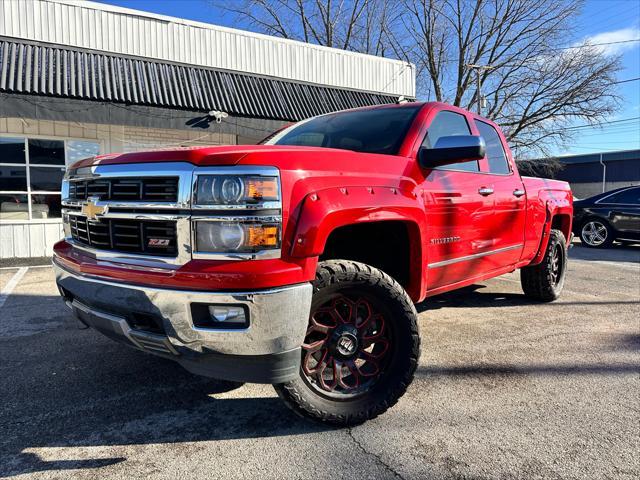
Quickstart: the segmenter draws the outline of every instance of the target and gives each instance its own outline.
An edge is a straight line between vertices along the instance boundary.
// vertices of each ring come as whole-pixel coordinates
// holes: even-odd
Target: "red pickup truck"
[[[53,261],[60,293],[82,323],[140,350],[176,360],[191,372],[224,380],[273,384],[281,398],[299,414],[335,425],[354,425],[376,416],[397,402],[412,380],[421,349],[415,304],[435,295],[520,269],[524,295],[544,302],[556,299],[563,288],[572,215],[572,194],[566,182],[521,177],[502,133],[494,123],[467,111],[441,103],[407,103],[349,110],[316,117],[283,128],[258,145],[187,148],[103,156],[79,161],[68,170],[63,186],[65,239],[56,244]]]

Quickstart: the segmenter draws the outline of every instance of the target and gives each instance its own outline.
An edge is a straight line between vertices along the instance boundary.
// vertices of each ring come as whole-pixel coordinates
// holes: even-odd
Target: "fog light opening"
[[[209,313],[213,322],[228,324],[233,323],[239,323],[243,324],[246,323],[246,319],[244,310],[242,307],[214,306],[209,306]]]
[[[249,327],[249,314],[245,305],[217,305],[213,304],[193,303],[191,307],[193,323],[194,327],[204,329],[220,330],[235,329],[245,329]]]

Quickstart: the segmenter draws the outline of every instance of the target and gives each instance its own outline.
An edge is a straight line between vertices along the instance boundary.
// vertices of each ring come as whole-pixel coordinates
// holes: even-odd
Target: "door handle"
[[[516,189],[513,191],[513,195],[518,198],[526,194],[525,190],[521,189]]]
[[[478,193],[483,196],[487,196],[493,194],[494,192],[493,188],[485,187],[481,187],[480,189],[479,187]]]

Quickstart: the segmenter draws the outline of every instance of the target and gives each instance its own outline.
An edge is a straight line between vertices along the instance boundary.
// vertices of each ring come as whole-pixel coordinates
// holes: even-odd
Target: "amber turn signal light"
[[[250,177],[245,179],[245,186],[246,196],[255,200],[278,200],[278,186],[276,178],[268,178]]]
[[[270,225],[252,225],[248,227],[248,230],[247,246],[256,247],[276,247],[278,244],[278,227]]]

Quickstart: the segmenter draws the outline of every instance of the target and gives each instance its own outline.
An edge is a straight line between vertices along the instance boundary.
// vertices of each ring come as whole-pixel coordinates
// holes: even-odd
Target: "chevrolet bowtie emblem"
[[[99,206],[94,203],[98,200],[91,198],[82,205],[81,213],[86,216],[87,219],[92,220],[96,220],[99,215],[103,215],[107,213],[108,207],[104,206]]]

